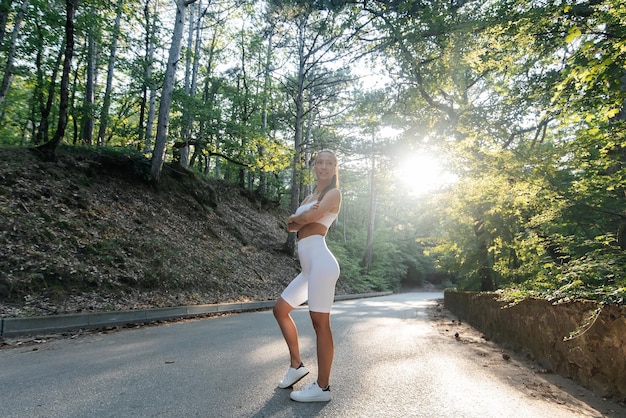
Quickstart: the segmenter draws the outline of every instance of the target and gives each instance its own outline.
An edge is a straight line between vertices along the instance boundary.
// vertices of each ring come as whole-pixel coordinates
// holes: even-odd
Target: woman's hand
[[[313,223],[320,219],[328,212],[337,213],[341,204],[341,192],[337,189],[331,189],[326,194],[322,200],[317,202],[310,208],[302,212],[297,215],[293,215],[292,221],[301,225],[302,226],[311,223]]]
[[[300,230],[304,225],[297,222],[296,220],[297,215],[292,215],[288,218],[287,222],[288,232],[296,232]],[[317,203],[307,210],[317,210],[319,207],[319,203]]]
[[[302,225],[300,225],[292,219],[295,217],[292,215],[288,218],[287,223],[288,232],[296,232],[300,229]]]

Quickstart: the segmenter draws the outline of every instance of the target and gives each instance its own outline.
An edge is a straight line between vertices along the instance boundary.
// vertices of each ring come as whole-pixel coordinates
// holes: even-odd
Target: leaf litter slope
[[[170,164],[166,166],[158,188],[151,187],[143,174],[148,163],[143,157],[126,153],[63,146],[56,162],[45,162],[25,148],[0,148],[0,315],[19,316],[134,309],[197,304],[275,299],[283,288],[298,272],[298,261],[281,251],[286,235],[284,224],[286,213],[276,205],[234,185],[221,181],[208,181]]]

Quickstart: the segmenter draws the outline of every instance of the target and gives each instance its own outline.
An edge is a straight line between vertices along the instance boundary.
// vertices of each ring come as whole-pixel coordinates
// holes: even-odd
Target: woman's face
[[[315,172],[317,179],[331,179],[336,172],[336,160],[333,154],[326,152],[320,152],[315,159]]]

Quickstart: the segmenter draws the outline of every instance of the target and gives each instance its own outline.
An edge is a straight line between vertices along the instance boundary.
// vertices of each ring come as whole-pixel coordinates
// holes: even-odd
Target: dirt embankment
[[[597,302],[577,300],[555,304],[543,299],[527,299],[514,304],[498,299],[498,294],[467,292],[445,291],[445,307],[481,331],[490,339],[524,353],[548,372],[554,372],[572,379],[603,397],[612,398],[621,402],[626,401],[626,307],[619,305],[605,305],[600,308]]]
[[[130,309],[240,301],[275,299],[281,290],[298,272],[298,261],[281,251],[287,235],[284,222],[286,214],[276,203],[267,201],[246,190],[222,181],[208,181],[174,166],[165,166],[158,189],[146,181],[147,160],[137,156],[109,151],[62,148],[57,162],[44,162],[28,149],[0,148],[0,316],[18,316]]]

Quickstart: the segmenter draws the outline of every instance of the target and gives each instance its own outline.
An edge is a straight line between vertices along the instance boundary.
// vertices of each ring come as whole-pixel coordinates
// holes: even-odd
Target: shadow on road
[[[284,389],[276,388],[272,397],[268,399],[261,409],[254,414],[251,418],[265,418],[274,416],[281,417],[311,417],[321,415],[328,403],[299,403],[291,400],[290,395],[291,389]]]

